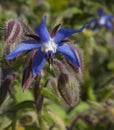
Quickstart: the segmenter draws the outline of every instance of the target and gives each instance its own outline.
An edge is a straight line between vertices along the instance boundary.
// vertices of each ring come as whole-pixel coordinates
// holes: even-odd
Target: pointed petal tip
[[[46,22],[47,16],[45,15],[43,19],[44,22]]]
[[[88,22],[86,23],[79,29],[74,29],[66,28],[62,28],[57,31],[54,36],[54,41],[57,45],[58,44],[67,37],[68,37],[76,33],[79,33],[83,31],[89,24]]]
[[[81,32],[86,28],[88,27],[89,23],[85,23],[79,30]]]
[[[101,16],[105,14],[103,9],[102,8],[98,8],[97,11],[98,15]]]
[[[9,54],[10,55],[5,56],[6,61],[7,60],[11,60],[15,58],[14,56],[13,58],[13,56]]]
[[[37,75],[35,71],[33,71],[33,77],[35,78]]]
[[[44,24],[45,26],[47,17],[46,14],[43,18],[42,22],[39,24]]]
[[[45,15],[42,21],[35,29],[36,32],[39,36],[41,40],[45,43],[47,43],[50,39],[50,35],[45,24],[46,24],[46,17]]]

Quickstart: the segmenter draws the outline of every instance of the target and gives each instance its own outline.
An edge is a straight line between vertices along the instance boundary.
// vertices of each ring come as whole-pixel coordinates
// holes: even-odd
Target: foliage
[[[90,26],[81,33],[72,36],[73,41],[72,46],[78,46],[83,53],[84,59],[84,72],[79,74],[75,73],[71,67],[70,70],[64,59],[61,55],[57,55],[57,56],[65,66],[68,73],[69,79],[66,86],[64,86],[64,80],[61,79],[60,70],[58,70],[58,65],[56,64],[50,69],[47,63],[45,68],[46,72],[45,74],[43,69],[41,72],[41,78],[39,82],[34,82],[38,80],[36,78],[31,85],[24,93],[21,84],[23,71],[26,66],[26,63],[28,63],[28,58],[20,56],[22,60],[17,60],[12,66],[12,63],[4,60],[4,48],[6,47],[6,43],[4,39],[4,33],[5,23],[10,19],[19,17],[33,29],[38,25],[45,14],[47,17],[47,25],[50,30],[56,25],[56,23],[64,22],[64,27],[68,27],[78,29],[88,21],[94,18],[98,17],[96,10],[100,7],[101,8],[110,14],[114,14],[114,7],[113,9],[114,1],[112,0],[103,0],[96,1],[86,0],[69,0],[59,0],[56,2],[53,0],[33,0],[35,1],[27,0],[12,0],[12,2],[7,0],[1,0],[0,3],[0,70],[0,113],[0,130],[77,130],[114,130],[114,63],[114,43],[113,45],[114,36],[113,38],[114,33],[113,29],[109,30],[103,27],[99,27],[96,31],[92,31]],[[77,95],[71,98],[76,104],[75,106],[71,104],[68,105],[64,100],[68,101],[63,95],[61,96],[58,90],[59,86],[57,85],[59,80],[59,85],[63,85],[63,90],[67,89],[72,92],[73,89]],[[13,72],[13,74],[8,73],[6,76],[5,72],[7,71]],[[68,89],[67,85],[76,87],[72,88]],[[74,98],[78,97],[80,92],[80,96],[75,102]],[[39,89],[33,85],[39,86],[43,89]],[[79,78],[83,76],[83,81]]]

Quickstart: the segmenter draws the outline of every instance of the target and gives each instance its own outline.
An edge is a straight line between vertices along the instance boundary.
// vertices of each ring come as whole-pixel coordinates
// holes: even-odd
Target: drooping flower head
[[[33,50],[37,50],[34,55],[32,62],[32,70],[34,77],[37,75],[44,66],[46,63],[46,61],[48,61],[50,65],[52,63],[53,59],[55,53],[58,52],[64,55],[66,59],[74,65],[79,68],[80,67],[80,63],[77,55],[73,49],[73,48],[68,45],[67,42],[70,40],[66,39],[66,38],[71,35],[82,31],[82,30],[88,26],[88,24],[86,24],[79,29],[79,30],[64,28],[60,28],[61,24],[59,24],[53,29],[51,33],[49,33],[45,25],[46,23],[46,18],[45,16],[41,23],[37,26],[35,30],[37,34],[36,35],[32,34],[27,34],[26,36],[30,37],[33,39],[23,41],[23,42],[16,47],[10,54],[6,56],[6,59],[9,60],[13,59],[19,54],[23,52]]]
[[[96,27],[102,26],[106,27],[108,29],[112,29],[113,28],[112,21],[111,21],[113,17],[114,19],[114,16],[110,14],[106,14],[100,7],[97,11],[98,15],[98,18],[97,19],[93,19],[89,21],[90,25],[92,23],[94,23],[94,25],[92,29],[92,30],[96,30],[98,28]]]

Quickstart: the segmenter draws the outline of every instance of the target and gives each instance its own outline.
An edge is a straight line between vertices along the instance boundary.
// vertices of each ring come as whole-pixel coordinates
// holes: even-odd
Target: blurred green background
[[[80,96],[79,103],[75,107],[71,107],[67,105],[61,97],[53,93],[52,89],[50,89],[50,84],[42,90],[41,94],[44,98],[42,110],[39,114],[36,107],[33,102],[34,102],[33,87],[30,87],[27,91],[23,92],[21,87],[22,73],[22,66],[19,68],[15,68],[19,71],[19,76],[17,77],[9,88],[11,93],[7,93],[5,87],[7,88],[7,85],[0,89],[0,130],[114,130],[114,42],[114,30],[107,30],[104,28],[99,28],[94,32],[88,28],[81,33],[72,36],[74,43],[80,47],[83,53],[84,57],[84,82],[80,86]],[[65,23],[62,26],[71,28],[78,29],[90,19],[98,17],[96,10],[100,7],[106,12],[110,14],[114,14],[114,0],[0,0],[0,57],[2,60],[5,45],[3,28],[7,20],[19,17],[33,29],[40,23],[44,15],[48,16],[47,17],[47,26],[50,31],[53,28],[55,24],[61,22]],[[47,75],[40,81],[43,85],[49,75]]]

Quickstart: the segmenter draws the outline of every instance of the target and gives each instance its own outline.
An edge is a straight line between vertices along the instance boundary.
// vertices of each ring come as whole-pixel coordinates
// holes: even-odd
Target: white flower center
[[[46,52],[51,51],[54,53],[56,52],[57,47],[55,43],[54,44],[53,39],[49,39],[51,40],[47,43],[42,43],[41,50],[46,53]]]
[[[99,20],[99,24],[102,25],[104,25],[106,21],[106,17],[104,16],[102,16]]]

